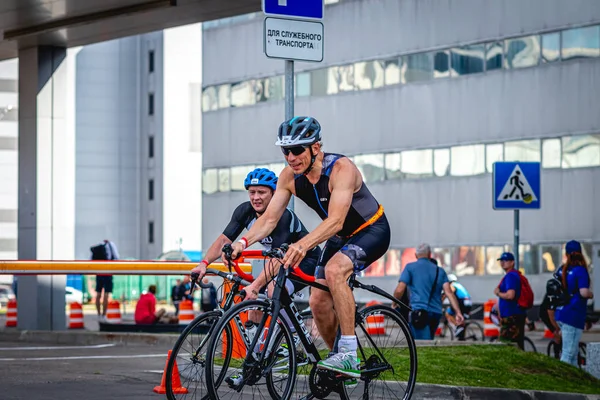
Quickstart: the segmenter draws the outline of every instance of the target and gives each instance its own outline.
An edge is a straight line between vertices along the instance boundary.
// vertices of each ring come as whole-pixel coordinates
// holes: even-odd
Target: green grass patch
[[[466,346],[437,346],[417,348],[418,360],[417,383],[424,383],[450,385],[530,390],[600,394],[600,381],[581,370],[539,353],[526,353],[512,346],[493,345],[488,346],[482,345]],[[394,365],[394,371],[385,371],[378,379],[391,380],[407,380],[409,363],[407,351],[396,349],[385,349],[386,360]],[[231,360],[230,367],[240,367],[243,360]],[[298,374],[307,374],[311,367],[303,367],[298,370]],[[222,359],[217,359],[214,364],[222,366]],[[322,351],[322,357],[327,356],[327,351]]]
[[[581,370],[539,353],[525,353],[512,346],[485,346],[429,347],[418,347],[418,373],[417,382],[422,383],[500,388],[510,388],[528,390],[536,390],[593,394],[600,394],[600,381]]]

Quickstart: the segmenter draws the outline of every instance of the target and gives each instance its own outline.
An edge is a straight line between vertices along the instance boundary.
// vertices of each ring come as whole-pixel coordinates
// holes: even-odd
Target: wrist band
[[[248,242],[246,238],[244,237],[237,241],[243,245],[243,249],[246,249],[248,246]]]
[[[209,263],[205,258],[204,260],[200,261],[200,263],[204,263],[206,268],[207,266],[208,268]]]

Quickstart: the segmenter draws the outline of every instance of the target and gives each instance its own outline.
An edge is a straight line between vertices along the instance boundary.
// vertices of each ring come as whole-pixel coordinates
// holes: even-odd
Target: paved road
[[[36,399],[52,400],[77,399],[95,400],[114,399],[144,400],[153,398],[160,399],[166,397],[152,393],[152,388],[160,383],[162,371],[166,362],[167,346],[135,345],[59,346],[39,346],[29,343],[15,343],[0,341],[0,369],[2,377],[0,381],[0,398],[7,400]]]

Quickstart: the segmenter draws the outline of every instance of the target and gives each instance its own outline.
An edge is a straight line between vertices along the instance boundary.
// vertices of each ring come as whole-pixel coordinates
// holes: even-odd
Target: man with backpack
[[[498,286],[494,291],[494,294],[499,297],[499,311],[501,320],[500,331],[500,341],[517,343],[520,349],[524,350],[524,339],[526,315],[526,310],[532,307],[533,303],[533,293],[528,281],[519,271],[515,269],[515,262],[514,255],[509,252],[504,252],[498,260],[506,274]]]

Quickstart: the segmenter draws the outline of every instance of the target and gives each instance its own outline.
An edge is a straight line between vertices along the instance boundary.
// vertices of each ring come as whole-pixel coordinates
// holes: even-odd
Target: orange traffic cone
[[[113,300],[109,302],[107,311],[106,320],[107,323],[118,324],[122,323],[121,322],[120,304],[117,300]]]
[[[193,302],[189,300],[181,300],[179,307],[179,324],[187,325],[195,318],[193,306]]]
[[[543,337],[547,339],[552,339],[554,338],[554,334],[547,328],[545,328],[544,335]]]
[[[180,376],[179,373],[176,361],[175,361],[173,369],[172,378],[172,390],[174,394],[187,394],[188,390],[184,387],[181,386]],[[166,378],[168,361],[171,356],[171,350],[168,351],[167,361],[164,369],[160,386],[155,386],[153,390],[155,393],[162,394],[166,394]]]
[[[70,304],[69,327],[69,329],[84,329],[84,324],[82,306],[78,302],[74,302]]]
[[[17,301],[15,300],[9,300],[7,305],[6,320],[6,327],[17,327]]]

